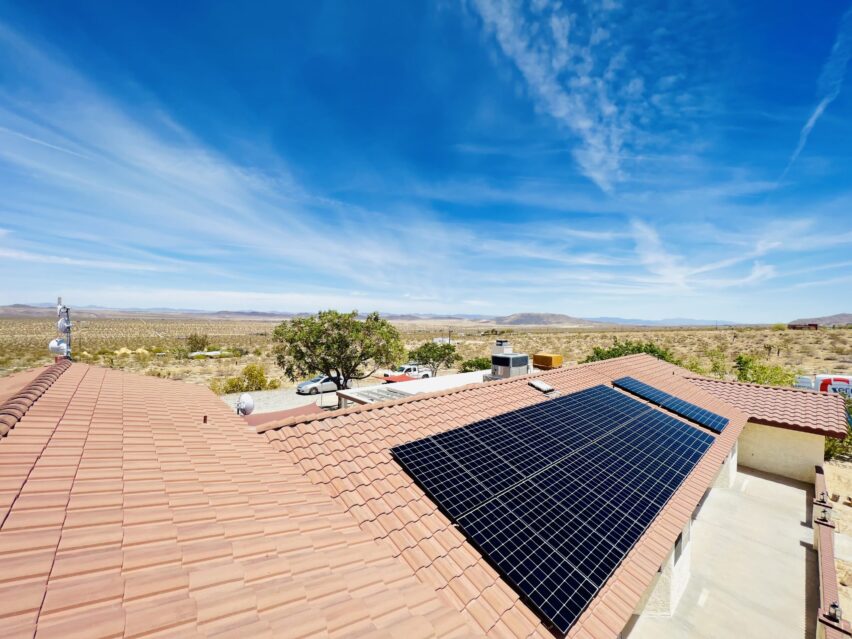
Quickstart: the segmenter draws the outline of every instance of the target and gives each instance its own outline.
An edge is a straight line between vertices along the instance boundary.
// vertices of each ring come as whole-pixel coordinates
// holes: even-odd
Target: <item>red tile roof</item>
[[[414,571],[418,578],[449,599],[466,620],[494,636],[553,636],[542,623],[390,456],[390,447],[549,399],[527,384],[527,378],[517,378],[322,414],[318,417],[296,418],[262,427],[271,444],[299,467],[314,484],[322,487],[355,518],[361,529],[377,540],[390,544],[394,554]],[[644,354],[542,373],[539,377],[562,392],[574,392],[627,374],[729,418],[730,423],[569,632],[568,637],[615,637],[621,632],[702,496],[712,483],[745,424],[746,415],[685,380],[689,372]]]
[[[827,436],[842,439],[847,436],[847,415],[844,401],[841,395],[834,393],[818,392],[786,387],[778,387],[713,379],[700,377],[688,377],[689,381],[696,386],[729,404],[738,408],[747,415],[752,422]]]
[[[74,363],[53,381],[19,418],[0,448],[0,621],[4,636],[89,637],[195,636],[412,635],[468,636],[486,632],[494,636],[552,636],[532,611],[390,457],[389,447],[548,399],[520,378],[315,415],[293,417],[261,426],[262,437],[205,388]],[[622,630],[690,515],[713,480],[744,426],[747,415],[687,380],[687,371],[644,355],[546,372],[539,376],[565,394],[628,374],[731,419],[730,423],[569,632],[570,637],[614,637]]]
[[[251,426],[258,427],[270,423],[274,423],[289,418],[322,413],[324,409],[314,403],[309,404],[289,409],[264,413],[253,413],[242,418]]]
[[[3,637],[120,637],[177,636],[256,637],[343,636],[471,636],[477,629],[449,605],[449,598],[422,584],[408,564],[397,559],[393,544],[374,542],[324,489],[311,483],[299,468],[280,455],[206,388],[74,363],[63,372],[17,422],[0,446],[0,622]]]
[[[0,388],[4,395],[0,404],[0,437],[5,437],[18,423],[31,407],[46,391],[51,385],[70,365],[69,360],[63,360],[49,367],[42,369],[36,369],[35,375],[19,374],[3,380],[5,382]]]
[[[48,367],[38,367],[14,373],[4,377],[0,377],[0,404],[19,391],[30,382],[34,380],[38,375],[45,371]]]

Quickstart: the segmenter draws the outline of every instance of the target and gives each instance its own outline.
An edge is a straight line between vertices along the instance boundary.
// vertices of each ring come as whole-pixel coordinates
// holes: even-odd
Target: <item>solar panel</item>
[[[392,448],[392,454],[547,623],[565,634],[712,443],[715,438],[634,399],[605,386],[598,386]]]
[[[613,385],[620,388],[660,406],[682,417],[707,428],[720,434],[729,422],[729,419],[705,409],[630,377],[624,377],[613,381]]]

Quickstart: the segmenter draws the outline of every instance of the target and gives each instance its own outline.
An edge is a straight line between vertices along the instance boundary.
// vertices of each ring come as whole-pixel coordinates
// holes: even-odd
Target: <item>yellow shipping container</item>
[[[538,353],[533,355],[533,366],[539,368],[545,369],[558,368],[563,365],[563,357],[561,354],[543,353]]]

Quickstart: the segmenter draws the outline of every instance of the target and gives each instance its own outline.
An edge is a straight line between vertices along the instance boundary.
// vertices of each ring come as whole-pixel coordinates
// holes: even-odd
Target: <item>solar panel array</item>
[[[630,377],[623,377],[612,381],[613,385],[660,406],[682,417],[707,428],[717,433],[721,433],[728,423],[729,419],[691,403]]]
[[[597,386],[392,448],[393,456],[474,543],[534,610],[557,631],[566,633],[713,442],[713,437],[634,399],[605,386]]]

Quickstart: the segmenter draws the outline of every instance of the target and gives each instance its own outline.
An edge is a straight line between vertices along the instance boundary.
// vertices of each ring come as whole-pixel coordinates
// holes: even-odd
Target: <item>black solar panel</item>
[[[713,437],[608,387],[598,386],[393,448],[394,456],[535,610],[558,631],[565,634],[711,444]]]
[[[660,406],[682,417],[707,428],[720,434],[729,422],[729,419],[705,409],[630,377],[624,377],[613,381],[613,385],[620,388]]]

